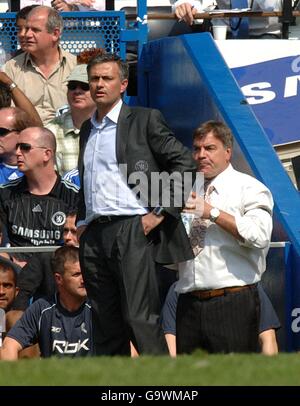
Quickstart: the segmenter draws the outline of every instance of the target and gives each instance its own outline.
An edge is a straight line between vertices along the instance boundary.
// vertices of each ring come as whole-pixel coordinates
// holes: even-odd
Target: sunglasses
[[[3,137],[10,133],[17,130],[13,129],[9,129],[2,127],[0,127],[0,137]]]
[[[74,90],[78,87],[82,90],[84,91],[88,91],[89,89],[89,84],[81,82],[71,81],[67,84],[68,91],[69,90],[73,91]]]
[[[27,143],[17,143],[16,146],[16,151],[19,147],[20,150],[24,152],[28,152],[32,149],[36,148],[43,149],[48,149],[47,147],[39,146],[32,146],[31,144]]]

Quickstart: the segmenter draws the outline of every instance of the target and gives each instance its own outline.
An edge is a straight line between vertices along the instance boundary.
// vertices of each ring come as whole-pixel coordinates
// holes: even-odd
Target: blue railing
[[[119,54],[122,58],[126,58],[126,42],[136,42],[138,55],[141,52],[143,43],[147,42],[147,26],[145,17],[147,13],[146,0],[139,0],[137,7],[137,18],[134,24],[127,27],[125,20],[125,14],[123,11],[87,12],[67,12],[61,13],[64,21],[64,29],[61,40],[61,44],[62,48],[72,53],[77,54],[87,49],[94,48],[105,48],[107,52],[111,52]],[[16,18],[16,13],[0,13],[0,45],[8,56],[13,55],[18,50],[18,46],[16,26],[15,22]]]

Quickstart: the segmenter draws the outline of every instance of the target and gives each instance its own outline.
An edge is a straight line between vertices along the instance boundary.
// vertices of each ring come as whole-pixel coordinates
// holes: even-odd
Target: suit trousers
[[[168,352],[159,321],[159,316],[161,308],[157,277],[158,268],[154,260],[153,250],[154,244],[153,233],[145,237],[140,216],[132,216],[132,217],[116,219],[105,223],[100,223],[96,220],[88,225],[80,240],[80,262],[88,297],[91,302],[92,310],[94,350],[96,355],[130,355],[129,340],[133,342],[139,353],[159,354]]]
[[[179,354],[184,353],[191,353],[197,349],[203,349],[211,353],[250,352],[256,352],[258,349],[258,334],[260,311],[259,297],[256,285],[251,288],[204,300],[197,297],[189,293],[179,295],[176,318],[176,331],[177,351]]]

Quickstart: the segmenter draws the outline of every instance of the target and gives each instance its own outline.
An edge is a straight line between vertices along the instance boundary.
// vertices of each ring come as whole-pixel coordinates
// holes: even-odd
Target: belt
[[[121,216],[113,215],[111,215],[106,216],[100,216],[93,220],[93,223],[101,224],[110,222],[119,221],[127,219],[132,218],[135,216],[133,215],[119,215]]]
[[[252,289],[257,286],[255,285],[257,284],[253,284],[249,285],[240,286],[232,287],[228,287],[219,289],[207,290],[197,290],[189,292],[192,295],[202,300],[206,300],[212,298],[221,296],[225,296],[228,294],[237,292],[248,289]]]

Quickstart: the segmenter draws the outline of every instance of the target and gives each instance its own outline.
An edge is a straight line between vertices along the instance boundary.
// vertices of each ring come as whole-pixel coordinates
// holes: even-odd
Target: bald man
[[[66,218],[66,213],[77,206],[78,187],[61,179],[54,169],[55,159],[56,143],[54,134],[48,129],[36,127],[30,127],[20,132],[16,146],[17,165],[19,170],[24,173],[23,177],[0,187],[0,218],[6,226],[10,243],[14,246],[28,246],[61,245],[63,236],[63,228]],[[24,259],[29,257],[21,254]]]

